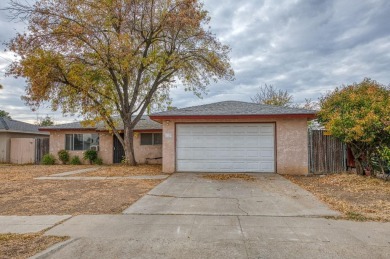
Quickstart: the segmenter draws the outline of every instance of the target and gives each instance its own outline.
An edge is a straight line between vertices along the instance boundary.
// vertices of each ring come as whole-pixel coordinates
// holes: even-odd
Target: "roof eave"
[[[39,131],[45,131],[49,132],[54,131],[96,131],[96,129],[94,128],[39,128]]]
[[[171,120],[178,119],[261,119],[284,118],[299,118],[314,119],[318,116],[315,114],[265,114],[261,115],[151,115],[150,118],[151,119],[155,121],[160,122],[164,120],[173,119]]]
[[[12,130],[8,130],[0,129],[0,132],[9,133],[18,133],[29,134],[44,135],[48,135],[50,134],[46,131],[38,132],[28,131]]]

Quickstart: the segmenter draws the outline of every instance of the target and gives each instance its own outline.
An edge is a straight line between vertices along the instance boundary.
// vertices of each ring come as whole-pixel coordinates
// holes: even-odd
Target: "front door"
[[[113,163],[121,163],[123,159],[125,154],[124,151],[123,147],[118,138],[114,134],[113,144],[114,142],[113,149]],[[123,137],[123,134],[120,135]]]

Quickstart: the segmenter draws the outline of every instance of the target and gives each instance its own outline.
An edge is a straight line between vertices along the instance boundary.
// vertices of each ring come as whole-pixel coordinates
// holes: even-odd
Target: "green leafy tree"
[[[4,111],[5,110],[0,110],[0,117],[5,117],[9,119],[12,119],[8,112]]]
[[[33,109],[47,101],[51,102],[53,110],[61,108],[64,113],[80,113],[92,122],[104,121],[106,125],[118,138],[124,149],[126,162],[131,165],[136,165],[133,144],[133,130],[150,103],[160,103],[169,98],[169,89],[181,84],[187,90],[199,95],[205,91],[210,82],[223,79],[233,80],[234,74],[229,61],[230,48],[220,43],[208,26],[210,19],[199,0],[138,0],[134,1],[122,0],[92,0],[88,1],[74,0],[38,0],[33,6],[12,0],[8,11],[12,17],[27,20],[29,25],[27,34],[18,34],[8,45],[9,49],[19,55],[20,59],[12,63],[8,71],[8,75],[27,78],[27,86],[25,100]],[[114,120],[114,115],[119,117],[124,126],[124,137],[120,135],[116,125],[121,124]]]
[[[320,120],[331,133],[333,135],[349,145],[351,149],[356,162],[357,174],[364,174],[364,167],[372,168],[371,159],[374,155],[378,155],[378,147],[390,145],[390,88],[380,84],[373,80],[366,78],[359,84],[355,83],[351,85],[340,87],[322,97],[320,101],[321,109],[318,114]]]
[[[38,123],[39,126],[50,126],[54,125],[54,122],[50,116],[46,115],[46,117],[43,117],[45,118],[39,120]]]

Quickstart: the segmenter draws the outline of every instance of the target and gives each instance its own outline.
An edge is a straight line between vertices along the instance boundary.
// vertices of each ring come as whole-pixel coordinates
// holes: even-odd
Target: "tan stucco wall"
[[[54,155],[58,158],[57,153],[61,150],[65,149],[65,134],[76,134],[97,133],[94,131],[52,131],[50,134],[50,153]],[[113,138],[111,134],[107,133],[99,133],[99,149],[98,156],[102,159],[104,164],[111,164],[113,160],[113,147],[112,149],[113,142]],[[83,155],[84,151],[68,151],[71,157],[74,156],[79,156],[80,160],[86,164],[90,162],[83,160]]]
[[[135,153],[136,161],[141,164],[146,163],[146,158],[157,158],[162,156],[162,145],[140,146],[140,133],[134,133],[134,149]],[[113,164],[113,134],[106,132],[98,132],[99,136],[99,150],[98,154],[105,164]],[[56,156],[59,150],[65,149],[65,134],[73,134],[94,133],[98,133],[94,131],[83,131],[79,132],[75,131],[53,131],[50,135],[50,153]],[[69,151],[70,155],[73,156],[78,155],[82,161],[84,151]],[[148,160],[149,163],[161,163],[161,159],[157,160]],[[88,161],[83,161],[84,163],[88,163]]]
[[[0,132],[0,163],[10,163],[10,151],[11,143],[10,139],[13,138],[41,138],[48,137],[48,135],[36,134],[23,133],[9,132]]]
[[[144,164],[146,163],[151,164],[161,164],[162,162],[162,145],[141,145],[141,139],[140,135],[141,133],[137,132],[135,133],[134,134],[134,142],[135,158],[137,162],[137,163]],[[142,133],[147,133],[148,132],[144,132]],[[160,159],[155,159],[158,158]]]
[[[276,119],[272,120],[258,119],[213,119],[212,121],[208,120],[183,120],[175,120],[163,121],[163,172],[168,173],[175,172],[175,128],[176,123],[185,122],[197,122],[195,123],[210,122],[215,123],[222,122],[229,123],[250,122],[254,123],[258,122],[275,123],[276,129],[276,172],[280,174],[289,174],[306,175],[308,172],[308,146],[307,119]]]

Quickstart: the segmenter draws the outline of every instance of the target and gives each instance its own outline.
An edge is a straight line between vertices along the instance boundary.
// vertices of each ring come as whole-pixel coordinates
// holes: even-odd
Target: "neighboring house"
[[[48,137],[48,133],[46,132],[39,131],[38,126],[23,122],[15,120],[10,119],[6,117],[0,117],[0,163],[10,163],[11,149],[11,139],[18,138],[35,138]]]
[[[142,118],[135,128],[134,148],[136,160],[140,163],[153,162],[162,162],[157,159],[162,157],[163,172],[167,173],[176,172],[264,172],[284,174],[300,174],[304,175],[308,173],[308,120],[316,118],[315,111],[234,101],[221,102],[156,113]],[[96,145],[99,145],[99,155],[105,163],[117,163],[121,161],[123,154],[123,149],[116,137],[106,129],[102,127],[82,127],[79,122],[42,128],[41,129],[50,132],[50,152],[55,154],[62,149],[70,150],[72,155],[82,155],[83,150],[89,149]]]
[[[315,112],[303,109],[281,107],[234,101],[226,101],[162,112],[150,115],[151,119],[157,121],[163,125],[163,172],[167,173],[172,172],[266,172],[284,174],[299,174],[304,175],[308,173],[308,121],[316,117]]]
[[[111,132],[104,127],[102,122],[95,126],[84,126],[79,122],[75,122],[60,125],[41,127],[40,130],[50,132],[50,154],[57,155],[58,151],[63,149],[68,150],[71,156],[78,155],[81,159],[85,150],[93,149],[98,150],[98,154],[105,164],[120,163],[123,159],[124,153],[123,148],[117,137]],[[161,164],[162,152],[162,125],[154,121],[150,120],[148,116],[142,116],[141,120],[139,121],[134,130],[134,148],[136,161],[139,163]],[[119,131],[123,131],[123,124],[119,123],[117,127]]]

